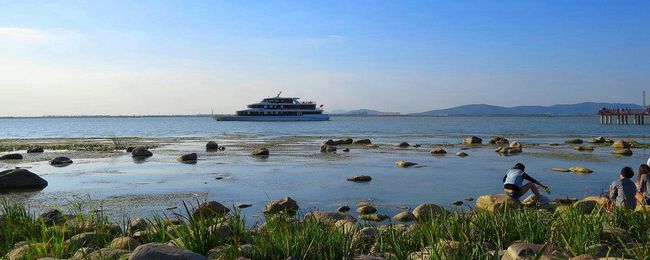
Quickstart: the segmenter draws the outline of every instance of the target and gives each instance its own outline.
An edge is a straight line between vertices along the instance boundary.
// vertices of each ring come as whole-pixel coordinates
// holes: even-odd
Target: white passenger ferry
[[[301,102],[297,97],[280,97],[281,92],[275,97],[263,99],[261,102],[248,105],[248,109],[237,111],[235,115],[213,115],[212,117],[218,121],[328,121],[330,117],[326,114],[323,114],[322,105],[316,108],[316,104],[312,102]]]

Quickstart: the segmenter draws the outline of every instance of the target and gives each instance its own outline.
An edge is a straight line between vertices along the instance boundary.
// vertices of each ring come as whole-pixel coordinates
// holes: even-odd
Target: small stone
[[[35,147],[27,149],[27,153],[43,153],[44,151],[45,150],[41,147]]]
[[[296,201],[289,197],[285,197],[281,199],[269,202],[266,206],[264,210],[264,214],[269,214],[286,213],[290,215],[294,216],[299,208],[299,207]]]
[[[373,179],[369,176],[365,175],[358,175],[354,176],[347,178],[347,181],[356,182],[368,182],[372,180]]]
[[[269,156],[269,150],[267,148],[261,147],[262,148],[258,148],[252,151],[251,154],[253,156]]]
[[[594,151],[594,147],[592,146],[577,146],[573,148],[576,150],[579,151]]]
[[[574,167],[569,168],[569,171],[574,173],[585,174],[592,173],[593,171],[587,168],[578,166],[574,166]]]
[[[400,160],[395,163],[396,166],[401,168],[405,168],[417,165],[417,163],[411,162]]]
[[[146,148],[142,146],[141,146],[134,148],[132,152],[132,157],[149,157],[153,156],[153,153]]]
[[[468,156],[468,154],[464,152],[460,152],[456,153],[456,156],[460,157],[464,157]]]
[[[372,214],[377,212],[377,209],[374,207],[370,205],[366,205],[364,206],[358,207],[356,211],[358,215],[367,215]]]
[[[192,153],[188,154],[182,155],[177,158],[178,161],[183,162],[196,162],[198,158],[198,157],[197,153]]]
[[[69,165],[73,163],[73,162],[70,158],[66,157],[57,157],[49,161],[49,164],[53,166],[60,166]]]
[[[568,144],[582,144],[583,142],[583,140],[579,139],[570,139],[563,141]]]
[[[341,151],[345,152],[350,152],[350,149],[348,148],[346,148]]]
[[[474,200],[474,198],[470,197],[466,197],[465,200],[466,201],[470,202]]]
[[[614,149],[612,150],[612,154],[625,156],[629,156],[633,155],[633,153],[631,149],[627,148],[622,148],[618,149]]]
[[[405,142],[401,142],[397,144],[394,146],[405,148],[405,147],[409,147],[410,145],[409,143]]]
[[[237,205],[237,209],[238,208],[242,209],[252,207],[252,204],[242,203],[241,203]]]
[[[455,206],[459,206],[463,205],[463,201],[456,201],[451,204]]]
[[[219,150],[220,146],[214,141],[210,141],[206,143],[206,151],[215,151]]]
[[[442,155],[447,154],[447,151],[443,150],[445,149],[439,148],[434,148],[429,152],[432,154],[438,155]]]
[[[356,140],[352,143],[355,144],[368,145],[372,144],[372,143],[370,139],[358,139],[360,140]]]

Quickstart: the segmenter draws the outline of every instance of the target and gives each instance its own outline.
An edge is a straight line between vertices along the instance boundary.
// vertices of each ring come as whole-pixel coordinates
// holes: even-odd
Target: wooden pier
[[[598,113],[600,116],[600,124],[613,124],[626,125],[630,124],[639,125],[645,125],[645,116],[650,116],[650,109],[614,109],[602,108]]]

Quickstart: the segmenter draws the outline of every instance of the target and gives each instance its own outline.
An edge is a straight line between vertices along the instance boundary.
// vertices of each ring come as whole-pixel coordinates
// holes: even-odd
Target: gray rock
[[[73,163],[73,162],[70,158],[61,156],[62,157],[57,157],[50,160],[49,163],[50,165],[57,166],[69,165]]]
[[[444,214],[447,214],[447,211],[442,207],[432,203],[425,203],[418,205],[413,211],[413,215],[416,219],[421,220],[427,220],[440,216]]]
[[[563,141],[568,144],[582,144],[583,142],[583,140],[579,139],[570,139]]]
[[[360,140],[356,140],[352,143],[354,144],[367,145],[372,144],[372,143],[370,139],[358,139]]]
[[[98,236],[96,232],[85,232],[73,236],[65,242],[65,244],[71,247],[90,247],[95,246],[98,241]]]
[[[369,176],[365,175],[358,175],[354,176],[347,178],[347,181],[358,182],[368,182],[372,180],[373,179]]]
[[[198,216],[201,215],[205,217],[210,216],[222,216],[226,214],[231,210],[222,204],[216,201],[209,201],[207,202],[201,203],[201,204],[197,206],[193,213],[194,216]]]
[[[267,148],[261,147],[262,148],[258,148],[252,151],[251,154],[253,156],[269,156],[270,153],[268,149]]]
[[[482,144],[482,139],[478,137],[474,136],[472,136],[464,139],[463,142],[465,144]]]
[[[15,154],[15,153],[13,154],[7,154],[0,156],[0,160],[22,160],[23,158],[24,157],[20,154]]]
[[[5,170],[0,172],[0,191],[24,191],[41,190],[48,186],[48,182],[39,176],[25,169],[18,168],[18,169]]]
[[[153,156],[153,153],[147,149],[148,148],[142,146],[138,146],[130,153],[132,153],[132,157],[149,157]]]
[[[400,160],[395,163],[396,166],[401,168],[405,168],[417,165],[417,163],[411,162]]]
[[[296,201],[289,197],[285,197],[283,198],[278,200],[270,201],[266,206],[264,209],[264,214],[269,214],[286,213],[290,215],[295,215],[299,207]]]
[[[442,148],[434,148],[429,152],[432,154],[438,155],[442,155],[447,154],[447,151]]]
[[[44,151],[45,150],[41,147],[33,147],[28,149],[27,148],[27,153],[43,153]]]
[[[397,144],[394,146],[405,148],[405,147],[409,147],[410,145],[409,143],[405,142],[401,142]]]
[[[206,147],[206,151],[215,151],[219,150],[219,146],[216,142],[212,141],[208,141],[210,142],[207,142]]]
[[[358,215],[367,215],[372,214],[377,212],[377,209],[374,207],[370,205],[363,205],[365,206],[358,207],[356,211]]]
[[[195,260],[202,260],[206,259],[206,257],[190,251],[185,250],[180,248],[159,243],[148,243],[150,244],[145,244],[138,247],[133,251],[129,257],[129,260]]]
[[[333,145],[321,145],[320,149],[321,153],[335,153],[337,151],[337,147]]]
[[[401,222],[411,222],[415,220],[415,216],[411,213],[407,211],[396,214],[393,218],[395,220]]]
[[[103,248],[92,252],[88,254],[86,259],[93,260],[117,260],[125,258],[129,253],[129,250],[110,248]]]
[[[336,210],[339,212],[345,213],[350,211],[350,207],[347,205],[343,205],[341,206]]]
[[[183,162],[196,162],[198,158],[198,157],[197,153],[192,153],[188,154],[182,155],[177,158],[178,161]]]
[[[132,251],[133,250],[140,246],[140,242],[132,237],[128,237],[124,236],[125,237],[118,237],[112,240],[108,247],[111,248],[116,249],[120,249]]]

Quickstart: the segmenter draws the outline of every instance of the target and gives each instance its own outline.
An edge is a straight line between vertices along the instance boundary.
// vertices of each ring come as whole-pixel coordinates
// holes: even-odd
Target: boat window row
[[[269,103],[294,103],[294,100],[292,99],[265,99],[262,101]]]
[[[311,111],[299,112],[277,111],[239,111],[238,110],[237,115],[242,116],[297,116],[301,115],[312,114],[320,114],[323,112],[321,111]]]
[[[249,108],[255,108],[274,109],[316,109],[315,104],[309,105],[261,105],[255,104],[257,105],[248,105]]]

